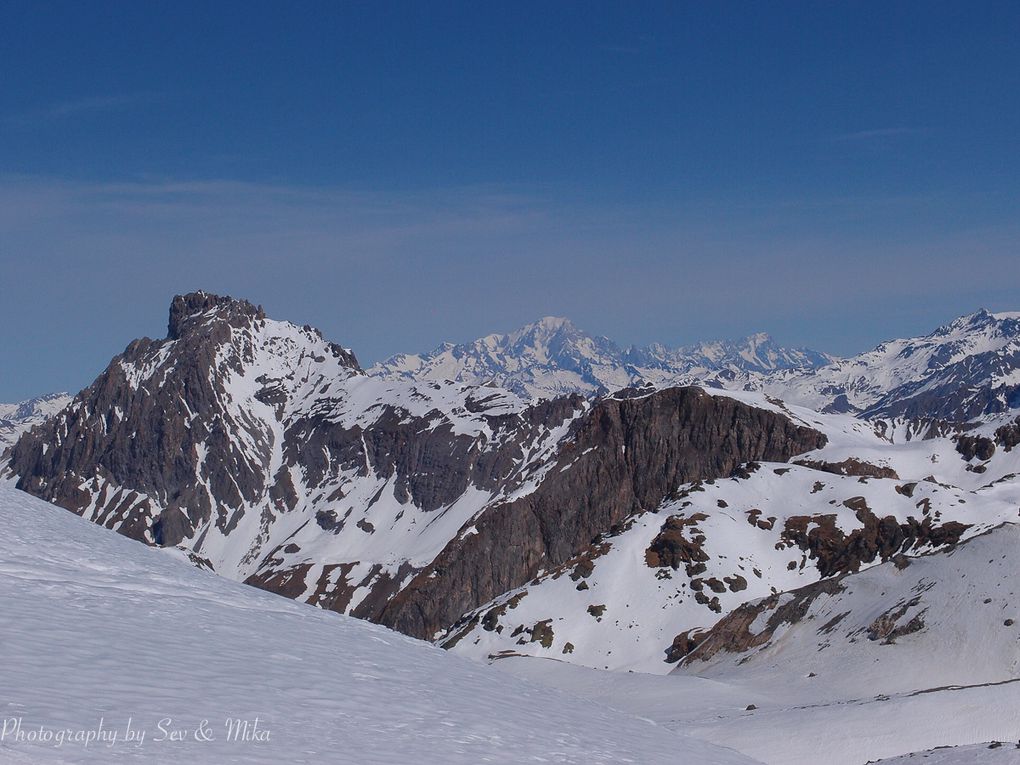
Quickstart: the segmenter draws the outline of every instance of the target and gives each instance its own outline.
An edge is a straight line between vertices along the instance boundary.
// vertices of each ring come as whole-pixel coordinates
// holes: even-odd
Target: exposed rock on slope
[[[1003,479],[970,491],[929,480],[914,481],[833,473],[802,465],[752,462],[728,478],[693,482],[649,512],[631,517],[587,551],[464,616],[448,633],[441,644],[478,658],[513,653],[559,658],[597,668],[663,672],[698,642],[698,635],[749,599],[757,599],[814,583],[821,579],[945,547],[1015,517],[1020,503],[1020,486]],[[913,443],[893,450],[901,473],[935,468],[928,455],[956,460],[957,476],[970,476],[948,439]],[[554,636],[548,645],[533,640],[536,625],[547,623]],[[989,468],[989,477],[1014,469],[1012,461]],[[839,445],[822,450],[816,463],[831,449],[846,448]]]
[[[777,679],[788,675],[790,683],[817,683],[822,694],[826,684],[838,682],[844,692],[854,690],[869,695],[960,685],[1020,681],[1020,593],[1015,584],[1020,527],[1010,522],[948,549],[901,561],[891,561],[861,572],[824,581],[741,605],[701,636],[675,672],[717,678],[739,674],[746,677],[775,673]]]
[[[638,512],[656,507],[683,483],[697,477],[712,478],[727,475],[748,459],[782,459],[825,444],[824,436],[767,411],[753,408],[728,398],[710,396],[695,388],[676,388],[636,398],[598,400],[587,415],[575,422],[546,477],[531,493],[496,504],[476,521],[473,534],[460,536],[386,608],[381,620],[411,634],[431,635],[468,610],[532,578],[539,571],[566,562],[590,545],[599,534],[613,529]],[[425,619],[423,604],[440,618]]]

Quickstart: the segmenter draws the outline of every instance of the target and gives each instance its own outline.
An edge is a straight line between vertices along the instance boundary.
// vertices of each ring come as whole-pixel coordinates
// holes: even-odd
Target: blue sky
[[[136,335],[162,336],[171,295],[199,288],[247,297],[278,317],[315,325],[368,360],[511,328],[546,314],[570,316],[582,327],[620,341],[680,343],[768,330],[782,342],[850,354],[893,336],[917,333],[979,307],[1020,310],[1020,188],[1020,6],[1014,3],[677,3],[75,3],[7,2],[0,9],[0,311],[0,401],[86,384]]]

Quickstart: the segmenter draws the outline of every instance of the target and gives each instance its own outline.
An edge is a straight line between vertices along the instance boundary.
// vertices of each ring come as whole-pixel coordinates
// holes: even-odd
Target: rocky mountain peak
[[[565,317],[545,316],[536,321],[523,327],[511,335],[552,335],[561,332],[572,333],[579,333],[578,329],[571,320]]]
[[[568,366],[574,366],[583,359],[597,360],[601,356],[619,357],[620,350],[612,341],[604,337],[591,335],[581,330],[568,319],[559,317],[545,317],[510,334],[501,337],[503,349],[509,352],[532,357],[540,363],[556,364],[558,359],[566,362]]]
[[[246,317],[252,320],[265,320],[265,313],[261,306],[256,306],[247,301],[226,296],[221,296],[201,291],[175,296],[171,302],[168,325],[168,339],[179,340],[195,320],[213,312],[224,316],[228,315],[235,318]]]
[[[974,312],[961,316],[933,331],[925,339],[937,339],[941,338],[958,339],[986,335],[991,335],[1006,338],[1015,338],[1020,336],[1020,313],[993,313],[983,307]]]

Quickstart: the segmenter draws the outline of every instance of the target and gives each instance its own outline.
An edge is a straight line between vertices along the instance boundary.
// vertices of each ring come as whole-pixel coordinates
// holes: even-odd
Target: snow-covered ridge
[[[0,404],[0,454],[15,443],[22,433],[34,426],[41,423],[61,410],[71,401],[71,396],[65,393],[54,393],[11,404]]]
[[[867,352],[809,372],[784,372],[755,384],[773,395],[814,408],[856,412],[882,416],[931,416],[963,420],[1020,406],[1020,380],[1016,374],[1020,367],[1020,319],[1017,314],[992,314],[984,309],[957,319],[924,336],[886,342]]]
[[[5,485],[0,485],[0,608],[0,638],[6,667],[0,677],[0,761],[13,764],[224,762],[392,765],[403,761],[458,764],[540,762],[588,764],[697,762],[712,765],[752,765],[752,759],[590,702],[514,678],[369,623],[308,607],[202,572],[162,552],[146,548]],[[228,737],[227,720],[235,720],[233,739]],[[85,734],[104,735],[85,746]],[[192,735],[206,720],[205,737]],[[125,740],[128,725],[136,738]]]

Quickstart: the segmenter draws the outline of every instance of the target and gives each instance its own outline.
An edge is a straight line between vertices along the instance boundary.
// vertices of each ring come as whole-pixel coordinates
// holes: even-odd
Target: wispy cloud
[[[568,315],[588,329],[627,342],[688,342],[707,336],[744,334],[760,327],[786,329],[791,343],[847,352],[874,342],[860,316],[886,317],[889,306],[931,313],[936,321],[1005,293],[1020,294],[1020,276],[1015,268],[1016,214],[990,214],[986,199],[951,194],[881,199],[833,198],[754,207],[733,202],[649,205],[597,202],[548,189],[490,186],[394,191],[279,185],[236,181],[163,178],[102,182],[0,175],[0,225],[4,283],[19,285],[0,300],[0,319],[29,365],[40,344],[62,338],[57,360],[91,347],[94,361],[123,346],[124,332],[160,333],[169,295],[198,288],[243,296],[265,305],[272,314],[319,326],[328,336],[355,348],[364,361],[432,346],[441,339],[466,340],[546,315]],[[62,306],[40,320],[38,305]]]
[[[645,50],[639,46],[616,44],[606,44],[598,46],[602,51],[620,54],[639,54]]]
[[[639,35],[638,37],[627,42],[619,41],[612,41],[604,43],[598,46],[599,49],[605,52],[616,54],[631,55],[647,53],[654,47],[654,38],[650,35]]]
[[[68,119],[83,115],[122,110],[143,105],[157,99],[157,94],[139,92],[81,97],[54,102],[37,107],[6,115],[2,120],[11,126],[30,127],[41,123]]]
[[[881,128],[862,130],[832,136],[831,140],[835,142],[858,142],[869,141],[878,139],[902,137],[921,135],[927,130],[924,128],[908,127],[889,127],[885,128]]]

